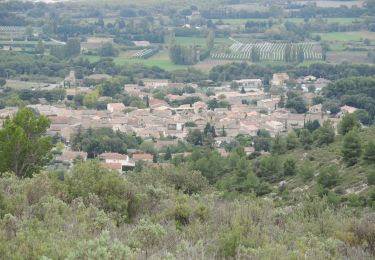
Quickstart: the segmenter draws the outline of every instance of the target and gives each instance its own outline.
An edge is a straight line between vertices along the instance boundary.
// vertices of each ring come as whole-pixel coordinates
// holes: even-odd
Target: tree
[[[6,84],[6,80],[4,78],[0,78],[0,87],[2,87]]]
[[[113,57],[118,56],[118,50],[115,48],[114,47],[112,43],[105,43],[99,48],[98,53],[100,56],[105,57]]]
[[[367,163],[375,164],[375,142],[372,140],[370,140],[364,147],[364,151],[363,158]]]
[[[69,58],[70,57],[76,56],[80,54],[81,48],[80,39],[76,38],[78,39],[69,39],[64,47],[64,51],[65,57]]]
[[[203,136],[202,132],[198,129],[193,129],[195,130],[189,130],[189,132],[187,136],[186,141],[194,145],[203,145]]]
[[[280,99],[278,103],[278,107],[280,108],[284,108],[285,104],[285,97],[283,93],[280,97]]]
[[[305,182],[312,179],[314,176],[314,168],[311,162],[309,161],[304,161],[300,168],[299,169],[299,174]]]
[[[173,44],[169,49],[169,53],[171,61],[175,64],[184,65],[192,65],[196,63],[197,62],[196,51],[194,47],[190,46],[191,47],[187,47],[180,45]]]
[[[342,152],[343,158],[347,165],[351,166],[357,163],[359,158],[360,158],[362,152],[360,139],[358,133],[357,129],[353,129],[346,134],[343,141],[342,148]]]
[[[277,135],[274,139],[271,148],[271,153],[274,154],[284,154],[286,151],[286,142],[284,138],[279,135]]]
[[[299,135],[299,140],[302,145],[303,145],[304,149],[308,149],[313,142],[313,139],[311,134],[309,130],[305,129],[302,129]]]
[[[45,136],[46,132],[50,125],[50,121],[46,117],[35,115],[31,109],[25,108],[21,108],[13,118],[7,118],[4,123],[4,127],[0,131],[0,172],[11,171],[15,173],[20,178],[32,177],[33,173],[37,173],[50,159],[50,151],[52,147],[51,137]]]
[[[206,41],[207,49],[210,51],[212,51],[213,47],[214,48],[215,32],[212,30],[210,30],[207,36]]]
[[[350,131],[354,129],[355,128],[360,128],[361,126],[357,117],[355,113],[348,113],[344,115],[338,127],[340,134],[345,135]]]
[[[297,171],[296,165],[296,161],[295,159],[290,157],[286,159],[283,165],[283,170],[284,176],[292,176],[296,175]]]
[[[255,62],[259,62],[260,60],[260,51],[258,47],[253,47],[251,50],[251,61],[255,63]]]
[[[167,147],[166,152],[164,156],[164,160],[168,161],[172,159],[172,155],[171,152],[170,147]]]
[[[315,139],[318,146],[327,145],[328,145],[334,142],[335,138],[335,131],[332,122],[328,120],[323,123],[322,127],[321,127],[315,131],[314,132],[314,139]]]
[[[299,141],[297,136],[295,132],[293,131],[289,133],[286,138],[286,146],[288,150],[292,150],[298,147],[299,145]]]
[[[297,51],[297,60],[299,63],[303,63],[304,61],[304,51],[302,46],[300,46]]]
[[[339,180],[340,182],[340,177],[338,173],[338,168],[336,165],[332,164],[323,168],[320,173],[318,179],[318,183],[322,185],[325,188],[330,188],[338,184]]]
[[[39,40],[35,48],[35,53],[40,54],[44,54],[45,49],[44,46],[43,42],[40,40]]]
[[[287,44],[284,50],[284,61],[287,62],[291,62],[292,60],[292,49],[290,44]]]

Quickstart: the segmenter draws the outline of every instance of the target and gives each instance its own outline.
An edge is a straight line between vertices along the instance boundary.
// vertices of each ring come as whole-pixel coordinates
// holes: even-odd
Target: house
[[[201,101],[197,101],[199,102],[196,102],[192,105],[195,113],[197,114],[207,110],[207,104]]]
[[[114,38],[108,37],[88,37],[84,45],[87,49],[93,49],[101,47],[104,44],[109,43],[113,44],[114,42]]]
[[[108,103],[107,106],[107,111],[111,112],[112,113],[117,112],[121,112],[125,109],[125,105],[122,103]]]
[[[83,161],[87,160],[87,154],[86,152],[78,151],[74,151],[66,149],[64,149],[61,155],[56,157],[56,160],[69,164],[71,166],[73,165],[75,160],[83,160]]]
[[[152,109],[155,109],[163,107],[168,108],[170,108],[169,104],[165,101],[160,99],[152,98],[154,99],[150,99],[149,103],[149,107]]]
[[[142,154],[133,154],[132,157],[133,160],[140,161],[153,162],[153,156],[152,154],[144,153]]]
[[[109,152],[110,153],[103,153],[99,155],[99,159],[104,162],[106,168],[117,170],[121,173],[121,172],[126,170],[135,166],[135,165],[134,161],[130,160],[130,158],[126,155],[121,154],[117,153],[113,153]]]
[[[161,88],[168,87],[169,83],[169,81],[168,80],[160,79],[144,79],[143,82],[145,87],[150,89]]]
[[[309,109],[309,113],[316,114],[321,114],[322,112],[322,104],[316,104],[318,105],[311,106]]]
[[[239,80],[234,80],[233,82],[237,84],[238,84],[239,88],[243,88],[246,91],[256,91],[260,89],[261,89],[262,85],[262,81],[259,79],[243,79]]]
[[[274,73],[273,75],[273,79],[271,81],[271,85],[274,86],[279,86],[277,87],[284,85],[284,83],[290,79],[289,75],[286,73]]]
[[[357,108],[350,106],[347,105],[340,107],[340,109],[343,114],[348,113],[350,114],[355,112],[357,109]]]
[[[279,97],[274,97],[272,98],[260,100],[257,101],[257,106],[259,109],[263,109],[267,111],[268,112],[276,110],[280,99]]]
[[[240,128],[239,130],[241,134],[247,134],[251,136],[256,136],[258,132],[259,129],[256,124],[256,121],[248,120],[242,120],[240,123]]]
[[[147,47],[151,45],[149,41],[133,41],[134,45],[138,47]]]
[[[279,122],[280,121],[275,121],[271,120],[273,121],[267,121],[265,124],[265,129],[269,131],[271,134],[271,136],[275,136],[277,134],[286,130],[285,127],[285,123]]]

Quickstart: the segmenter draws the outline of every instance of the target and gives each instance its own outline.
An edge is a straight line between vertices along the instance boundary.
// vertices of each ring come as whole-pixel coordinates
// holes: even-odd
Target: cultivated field
[[[320,35],[322,40],[325,41],[337,42],[354,41],[360,41],[367,38],[371,40],[375,40],[375,32],[365,31],[359,31],[357,32],[340,32],[322,33],[318,35]]]
[[[255,48],[259,51],[260,61],[270,60],[275,61],[284,61],[284,56],[285,50],[290,44],[292,52],[297,52],[298,48],[302,48],[304,53],[304,60],[322,60],[322,55],[320,46],[316,43],[312,42],[292,43],[280,42],[261,42],[253,43],[255,42],[238,41],[233,39],[233,42],[226,51],[218,51],[211,54],[212,59],[233,60],[252,60],[251,54],[253,49]]]
[[[237,26],[241,25],[245,25],[247,21],[258,22],[267,22],[273,19],[259,18],[249,18],[247,19],[213,19],[214,22],[220,21],[224,24],[231,25],[237,25]],[[361,18],[326,18],[322,19],[311,19],[309,20],[313,22],[315,21],[322,20],[328,23],[350,24],[357,22],[363,21],[365,19]],[[283,18],[282,21],[286,22],[290,22],[299,24],[305,22],[303,18]]]
[[[368,54],[367,52],[353,51],[331,51],[327,53],[327,60],[328,62],[339,63],[348,62],[356,64],[372,63],[371,62],[368,58]]]

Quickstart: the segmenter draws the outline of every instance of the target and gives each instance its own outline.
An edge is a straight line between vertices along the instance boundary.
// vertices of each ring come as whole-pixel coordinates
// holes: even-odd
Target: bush
[[[331,165],[322,169],[319,176],[318,181],[318,183],[322,185],[325,188],[330,188],[338,184],[340,179],[338,172],[338,167],[335,165]]]

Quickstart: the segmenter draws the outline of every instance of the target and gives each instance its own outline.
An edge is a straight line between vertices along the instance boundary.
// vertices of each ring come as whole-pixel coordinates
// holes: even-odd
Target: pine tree
[[[360,139],[358,133],[358,131],[354,129],[347,133],[344,138],[342,148],[342,152],[343,158],[347,165],[350,166],[355,165],[358,161],[360,157],[362,152]]]
[[[364,150],[364,154],[363,159],[367,162],[373,164],[375,164],[375,142],[372,140],[371,140],[365,145]]]
[[[171,147],[167,147],[166,152],[164,156],[164,160],[169,161],[171,158],[172,160],[172,154],[170,148]]]

